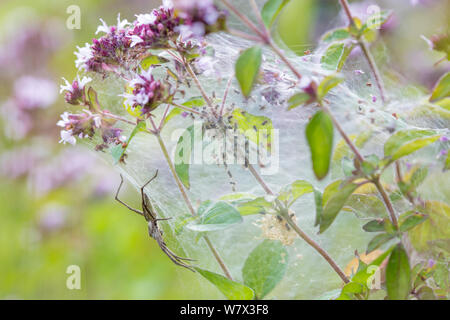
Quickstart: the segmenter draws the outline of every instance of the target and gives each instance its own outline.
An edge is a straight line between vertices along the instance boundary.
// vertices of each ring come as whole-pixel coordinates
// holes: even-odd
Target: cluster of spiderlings
[[[182,38],[184,39],[195,38],[200,38],[209,33],[225,30],[225,13],[220,11],[214,4],[213,0],[175,0],[174,5],[177,15],[183,20],[182,23],[178,29]]]
[[[95,133],[98,128],[101,132],[103,143],[97,146],[97,149],[102,150],[112,143],[118,144],[122,142],[121,134],[122,130],[113,127],[114,122],[105,120],[99,115],[91,113],[89,110],[83,110],[84,112],[77,114],[71,114],[65,111],[61,116],[61,120],[56,124],[64,129],[61,130],[61,143],[69,143],[75,146],[76,142],[76,137],[83,139],[88,138],[92,138],[95,134]]]
[[[142,116],[148,116],[152,110],[169,99],[168,91],[164,85],[159,81],[154,79],[153,75],[151,73],[153,68],[150,68],[146,71],[144,70],[128,83],[128,92],[120,95],[125,98],[124,104],[134,109],[138,108]]]
[[[161,5],[158,9],[154,9],[151,13],[136,15],[137,18],[129,32],[129,37],[131,40],[130,46],[133,47],[137,46],[138,47],[143,46],[147,48],[166,48],[170,47],[170,42],[176,41],[179,35],[177,31],[180,24],[180,18],[174,15],[174,10],[171,4]]]
[[[88,77],[83,77],[81,80],[78,76],[71,84],[64,78],[65,84],[60,86],[60,93],[64,92],[65,100],[68,103],[74,105],[78,105],[82,103],[85,99],[84,89],[86,84],[93,80]]]

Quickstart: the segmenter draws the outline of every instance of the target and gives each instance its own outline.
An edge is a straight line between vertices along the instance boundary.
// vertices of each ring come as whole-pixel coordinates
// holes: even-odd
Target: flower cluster
[[[92,78],[88,77],[82,77],[81,81],[78,75],[71,85],[64,77],[65,84],[60,86],[60,93],[65,92],[65,101],[70,104],[77,105],[84,101],[85,97],[84,89],[86,84],[92,81]]]
[[[117,26],[108,26],[101,18],[102,25],[99,26],[96,32],[96,34],[104,31],[105,35],[97,39],[93,39],[92,45],[86,43],[84,47],[77,47],[79,52],[75,52],[77,59],[75,63],[78,68],[87,71],[94,71],[99,72],[103,70],[104,66],[114,65],[118,65],[122,63],[124,59],[124,53],[130,44],[130,40],[128,37],[128,31],[127,27],[131,24],[126,20],[120,20],[120,13],[117,18]]]
[[[139,75],[128,83],[128,92],[120,95],[125,98],[125,104],[133,109],[139,108],[139,110],[142,116],[148,115],[153,110],[160,104],[168,100],[168,92],[163,84],[159,81],[154,79],[151,67],[147,71],[143,70]]]
[[[141,46],[152,48],[164,48],[168,47],[168,41],[170,40],[174,41],[178,38],[178,34],[176,31],[180,24],[180,19],[174,15],[174,10],[171,2],[165,1],[158,9],[154,9],[151,13],[136,15],[137,19],[134,23],[134,27],[130,30],[128,35],[131,40],[130,47]]]
[[[100,127],[102,123],[100,116],[92,114],[89,110],[84,110],[84,113],[76,114],[69,114],[68,112],[64,112],[61,116],[62,120],[57,121],[57,126],[62,127],[61,134],[61,138],[60,142],[64,143],[76,144],[76,137],[83,138],[92,138],[95,133],[95,129]]]
[[[183,19],[182,24],[178,29],[183,40],[191,38],[200,38],[209,33],[218,31],[225,30],[225,14],[219,11],[217,7],[214,4],[213,0],[174,0],[174,6],[179,17]]]

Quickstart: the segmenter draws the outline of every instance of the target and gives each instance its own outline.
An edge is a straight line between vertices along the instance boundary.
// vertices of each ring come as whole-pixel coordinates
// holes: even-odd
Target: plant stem
[[[195,114],[201,116],[199,115],[203,115],[201,113],[197,111],[192,109],[176,103],[172,102],[171,101],[171,105],[173,105],[173,106],[183,110],[187,112]]]
[[[186,193],[185,189],[176,172],[166,147],[161,137],[159,132],[155,134],[157,138],[164,156],[171,172],[182,195],[184,200],[190,211],[192,216],[197,215],[190,200]],[[216,249],[210,240],[208,236],[203,236],[204,239],[219,265],[228,279],[233,280],[231,275],[226,265]]]
[[[216,260],[220,266],[223,271],[225,275],[228,279],[233,280],[233,279],[228,269],[223,260],[216,249],[215,248],[208,236],[205,236],[203,237],[208,246],[210,250],[213,254]]]
[[[329,115],[334,125],[344,140],[350,148],[361,163],[364,162],[364,158],[348,136],[343,129],[337,120],[331,112],[327,105],[323,104],[321,104],[322,109]]]
[[[340,277],[345,283],[349,283],[350,281],[342,270],[332,258],[319,244],[309,237],[306,233],[301,230],[298,226],[291,218],[288,213],[282,216],[287,222],[299,236],[319,253],[328,263]]]
[[[384,85],[380,72],[372,55],[365,41],[361,40],[359,40],[359,44],[366,58],[374,76],[377,86],[379,90],[382,102],[385,103],[386,101],[386,97],[385,92]]]
[[[281,50],[275,45],[273,41],[270,41],[268,44],[271,48],[279,57],[286,65],[295,75],[299,80],[303,77],[302,76],[299,72],[292,64]]]
[[[200,91],[202,96],[205,100],[205,101],[210,108],[214,108],[213,107],[212,103],[201,84],[199,80],[193,71],[189,64],[190,63],[185,62],[184,64],[185,68],[193,79],[195,83]]]
[[[358,39],[358,43],[362,51],[365,56],[371,70],[375,79],[377,86],[379,90],[382,101],[384,103],[386,102],[386,98],[384,84],[381,75],[374,59],[365,41],[362,38]],[[347,0],[340,0],[340,3],[344,10],[348,18],[351,25],[355,25],[354,19],[349,6]]]
[[[392,204],[388,195],[380,181],[379,177],[377,177],[373,182],[381,195],[388,211],[390,215],[391,221],[393,225],[397,230],[398,228],[398,222],[396,214]]]
[[[227,0],[221,0],[222,3],[230,10],[246,25],[261,38],[264,42],[268,42],[268,38],[267,35],[260,31],[258,27],[249,19],[243,14]]]

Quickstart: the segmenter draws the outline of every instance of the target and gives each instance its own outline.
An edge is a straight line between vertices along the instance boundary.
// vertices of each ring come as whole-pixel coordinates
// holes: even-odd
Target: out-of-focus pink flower
[[[48,233],[58,231],[62,229],[67,223],[68,213],[68,208],[57,204],[49,204],[43,208],[38,214],[39,220],[39,226],[42,232]]]
[[[24,109],[47,108],[56,101],[57,97],[57,88],[54,82],[46,79],[32,76],[23,76],[16,81],[14,85],[14,96],[16,100],[17,106]]]

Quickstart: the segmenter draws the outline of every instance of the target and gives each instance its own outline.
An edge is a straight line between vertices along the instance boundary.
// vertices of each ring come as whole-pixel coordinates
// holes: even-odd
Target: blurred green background
[[[76,46],[92,41],[100,16],[109,24],[115,24],[117,13],[132,22],[135,13],[147,12],[159,5],[160,1],[130,0],[125,1],[87,0],[29,0],[13,1],[1,0],[0,5],[0,250],[0,299],[200,299],[223,298],[213,287],[203,283],[202,290],[198,290],[198,278],[192,273],[174,266],[148,236],[145,222],[112,200],[119,182],[118,174],[87,150],[58,144],[59,132],[55,125],[61,113],[67,109],[62,96],[58,94],[62,75],[70,81],[76,76],[73,52]],[[402,73],[414,80],[418,84],[429,88],[446,66],[431,67],[440,55],[428,50],[425,42],[419,38],[421,34],[429,36],[448,27],[448,1],[423,1],[413,6],[409,0],[375,2],[398,10],[396,25],[382,35],[391,52],[390,61]],[[276,35],[298,54],[313,48],[317,38],[326,30],[342,23],[337,0],[292,0],[281,15]],[[71,264],[81,267],[81,290],[70,290],[66,288],[67,269]],[[70,30],[66,27],[67,7],[75,4],[81,8],[81,29]],[[137,193],[130,188],[124,191],[122,198],[135,206],[139,206]],[[356,2],[367,6],[371,2]]]

